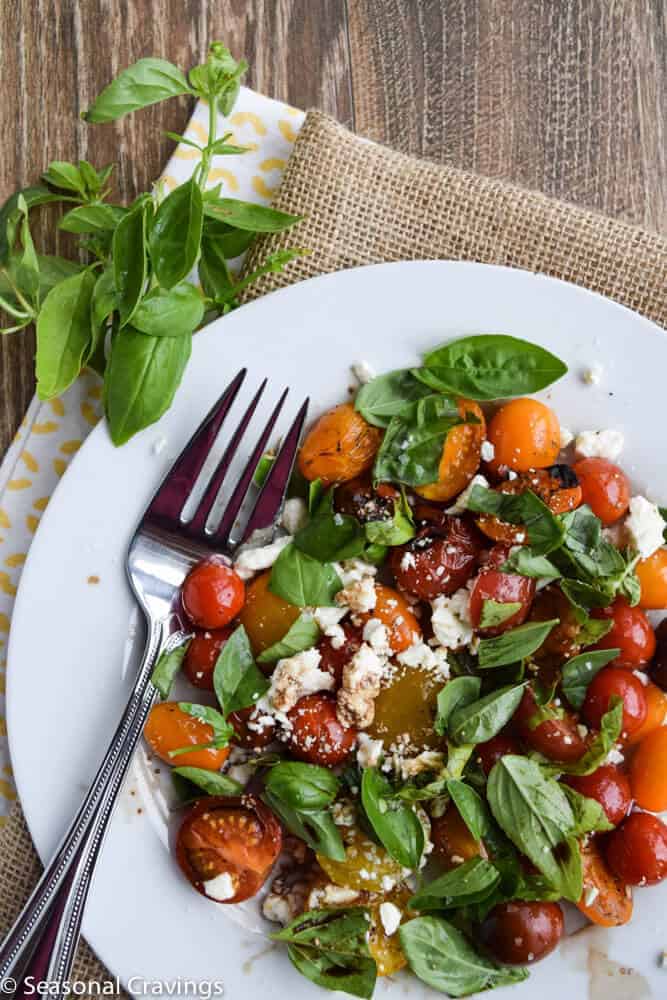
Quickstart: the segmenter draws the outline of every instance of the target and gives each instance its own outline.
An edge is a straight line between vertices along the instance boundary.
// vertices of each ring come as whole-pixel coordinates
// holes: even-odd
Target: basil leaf
[[[200,295],[194,286],[185,282],[176,285],[169,289],[155,288],[141,300],[133,316],[132,324],[135,329],[152,336],[178,337],[194,331],[201,324],[204,314],[204,304]]]
[[[151,676],[151,682],[158,691],[162,699],[167,699],[176,676],[181,667],[191,641],[191,639],[170,650],[163,650],[158,659]]]
[[[190,93],[190,88],[180,69],[166,60],[155,58],[143,58],[119,74],[102,92],[97,98],[90,109],[83,113],[82,118],[89,123],[104,123],[116,120],[131,112],[151,105],[171,97]]]
[[[610,619],[594,619],[586,616],[579,626],[577,636],[577,640],[583,647],[593,645],[610,632],[613,627],[613,621]]]
[[[188,276],[197,261],[201,242],[203,219],[203,204],[201,190],[192,178],[173,190],[159,206],[149,237],[149,251],[155,273],[161,285],[165,288],[171,288]]]
[[[589,775],[599,768],[605,761],[610,750],[615,746],[621,735],[623,714],[623,706],[620,698],[615,697],[613,705],[602,717],[600,730],[583,756],[574,762],[555,764],[549,768],[551,774],[564,773],[581,776]]]
[[[319,562],[299,550],[293,543],[282,550],[272,568],[269,586],[269,590],[295,606],[303,607],[335,606],[334,595],[343,587],[334,567]]]
[[[322,512],[318,509],[313,517],[295,534],[293,544],[297,549],[321,563],[329,563],[355,557],[361,554],[365,546],[365,538],[364,529],[355,517],[333,512]]]
[[[200,279],[205,293],[208,297],[215,300],[226,295],[234,289],[234,282],[229,271],[224,254],[219,245],[204,235],[201,241],[201,254],[198,266]]]
[[[462,997],[476,992],[523,981],[529,976],[525,969],[500,966],[476,952],[463,934],[447,921],[440,917],[426,916],[413,919],[399,927],[400,942],[411,969],[415,975],[429,986],[452,997]]]
[[[604,649],[606,650],[592,651],[576,656],[565,663],[561,671],[563,693],[572,706],[577,709],[582,708],[588,685],[597,673],[620,653],[620,649]]]
[[[400,501],[394,501],[394,512],[392,518],[387,520],[368,521],[365,525],[366,538],[371,545],[394,546],[402,545],[413,538],[416,532],[412,513],[404,493],[402,493]]]
[[[262,796],[267,805],[274,811],[285,825],[293,834],[301,839],[315,852],[337,861],[345,861],[346,853],[340,834],[328,810],[303,810],[294,808],[266,788]]]
[[[556,565],[544,556],[536,554],[528,547],[516,547],[511,551],[506,561],[501,567],[501,572],[514,573],[533,578],[542,579],[558,579],[562,576]]]
[[[308,483],[308,490],[307,499],[308,511],[310,515],[315,514],[323,500],[325,493],[321,478]],[[328,492],[333,502],[333,493],[330,492]]]
[[[614,824],[610,823],[602,806],[598,801],[583,795],[566,784],[561,785],[569,801],[574,815],[574,827],[571,835],[578,837],[597,832],[605,832],[614,829]]]
[[[213,748],[222,748],[228,746],[229,742],[235,738],[235,730],[216,709],[209,706],[185,702],[179,702],[178,707],[183,712],[210,726],[214,732],[210,741],[201,745],[191,745],[169,751],[169,756],[173,758],[195,750]]]
[[[224,222],[237,229],[251,231],[255,233],[270,233],[279,232],[292,226],[304,217],[293,215],[276,209],[261,205],[228,198],[216,198],[215,200],[207,199],[204,204],[204,212],[206,216]]]
[[[575,826],[575,817],[567,795],[554,779],[545,776],[539,764],[525,757],[507,754],[495,764],[489,776],[487,787],[488,802],[496,821],[515,846],[524,853],[566,899],[576,902],[580,899],[582,890],[581,857],[577,863],[573,853],[579,854],[577,845],[571,841]]]
[[[289,959],[299,972],[315,984],[334,991],[340,991],[363,998],[370,998],[374,990],[377,973],[376,963],[370,956],[367,940],[369,925],[369,914],[363,907],[346,909],[336,908],[311,911],[303,914],[281,931],[272,935],[271,939],[287,943]]]
[[[59,223],[58,228],[67,232],[80,234],[85,233],[95,233],[113,231],[128,211],[122,207],[103,203],[82,205],[71,210],[63,216]]]
[[[461,907],[487,899],[500,883],[500,874],[494,865],[478,856],[470,859],[454,868],[425,886],[408,901],[408,908],[417,911],[443,910]]]
[[[86,184],[79,169],[72,163],[61,161],[54,161],[49,164],[47,169],[42,175],[42,179],[47,183],[53,186],[78,193],[85,199],[88,193]]]
[[[475,702],[479,697],[481,686],[481,679],[476,676],[462,676],[450,680],[440,691],[437,698],[437,713],[434,725],[435,732],[442,737],[446,734],[450,717],[455,710]]]
[[[367,422],[375,426],[386,428],[392,417],[399,415],[405,410],[407,404],[431,394],[429,388],[420,383],[409,370],[397,370],[376,377],[358,390],[355,401],[355,408]]]
[[[559,618],[543,622],[529,622],[507,631],[496,637],[480,640],[478,651],[479,668],[491,668],[507,665],[528,657],[536,651],[543,643],[555,625],[559,624]]]
[[[413,486],[424,485],[438,480],[440,462],[447,435],[453,427],[465,422],[460,416],[456,400],[451,397],[440,395],[429,395],[408,405],[399,416],[392,417],[375,460],[373,473],[375,479],[402,483]],[[478,422],[472,416],[467,422]]]
[[[227,260],[233,259],[245,253],[255,238],[255,231],[240,230],[206,216],[204,220],[203,238],[208,239],[222,257]]]
[[[189,791],[188,784],[202,790],[206,795],[225,796],[237,796],[243,792],[243,787],[240,783],[221,773],[202,768],[187,766],[173,768],[171,774],[184,779],[187,783],[182,790]],[[187,795],[189,799],[199,797],[193,788],[192,793]]]
[[[484,628],[495,627],[504,623],[524,607],[521,602],[498,602],[492,599],[484,599],[483,602],[480,616],[479,627]]]
[[[300,762],[282,761],[269,770],[265,788],[274,796],[291,808],[299,811],[324,809],[332,803],[339,791],[340,782],[333,772],[324,767]]]
[[[223,645],[216,662],[213,674],[213,685],[216,696],[226,719],[231,713],[252,706],[269,688],[269,681],[256,666],[245,628],[240,624]]]
[[[264,650],[257,658],[257,663],[268,663],[292,656],[299,652],[310,648],[316,643],[320,633],[319,627],[310,614],[304,613],[291,625],[283,639]]]
[[[504,727],[514,714],[522,698],[525,682],[517,685],[508,685],[490,693],[482,698],[463,707],[456,708],[450,717],[448,726],[449,736],[459,745],[486,742],[494,736]]]
[[[112,252],[115,288],[118,296],[118,305],[120,317],[120,325],[124,326],[129,323],[143,293],[147,275],[146,248],[146,235],[148,206],[145,200],[140,199],[132,210],[128,212],[115,229],[112,242]]]
[[[139,431],[156,421],[170,407],[190,356],[192,339],[190,334],[175,339],[150,337],[129,327],[121,331],[113,341],[105,376],[105,400],[111,438],[115,445],[123,444]]]
[[[189,82],[196,95],[207,101],[216,99],[221,115],[228,116],[238,96],[241,79],[249,66],[244,60],[236,61],[226,47],[221,42],[213,42],[210,46],[206,63],[193,68],[189,74]],[[218,140],[216,146],[224,140]]]
[[[61,394],[77,378],[92,335],[90,317],[90,305],[96,278],[89,269],[59,282],[47,295],[37,318],[37,345],[36,364],[37,392],[40,399],[49,399]]]
[[[489,334],[462,338],[438,347],[424,356],[422,364],[436,376],[442,390],[452,392],[471,399],[492,400],[530,394],[546,387],[567,373],[567,366],[559,359],[542,347],[511,336]]]
[[[28,211],[33,208],[44,204],[72,200],[60,194],[54,193],[44,186],[39,185],[23,188],[13,194],[5,201],[0,210],[0,264],[6,264],[16,238],[17,227],[24,212],[19,209],[19,200],[22,199]]]
[[[413,809],[392,797],[394,793],[389,782],[377,768],[365,768],[362,775],[361,786],[361,798],[364,811],[376,835],[392,858],[404,867],[417,870],[423,853],[425,840],[422,824]]]
[[[488,489],[479,485],[474,485],[467,502],[467,509],[477,512],[490,514],[507,523],[524,525],[532,554],[536,556],[545,555],[555,550],[562,544],[565,534],[565,527],[538,496],[529,490],[519,494],[504,493],[499,490]]]
[[[84,269],[80,263],[54,255],[45,255],[37,254],[40,283],[39,292],[40,300],[57,284],[64,279],[79,273]]]
[[[610,602],[611,596],[606,589],[577,580],[563,579],[560,584],[561,590],[572,604],[585,610],[596,608],[607,607]]]
[[[449,794],[464,822],[474,839],[479,842],[485,835],[491,823],[491,818],[486,804],[477,792],[463,781],[456,779],[449,779],[446,787]]]

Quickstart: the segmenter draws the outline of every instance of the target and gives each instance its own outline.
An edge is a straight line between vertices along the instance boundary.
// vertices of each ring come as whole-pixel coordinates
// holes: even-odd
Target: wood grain
[[[199,0],[4,0],[0,5],[0,119],[5,146],[0,161],[0,201],[35,178],[51,159],[85,157],[97,164],[118,162],[117,195],[126,200],[150,186],[172,148],[162,131],[182,129],[191,108],[181,99],[140,113],[114,126],[85,126],[77,117],[117,71],[143,55],[161,55],[185,67],[203,58],[210,40],[220,38],[250,61],[249,85],[298,106],[321,108],[361,133],[405,151],[518,182],[657,230],[667,230],[667,30],[664,0]],[[34,339],[30,332],[0,340],[0,455],[5,450],[32,396]],[[55,213],[44,212],[36,229],[37,243],[51,251],[66,248]]]

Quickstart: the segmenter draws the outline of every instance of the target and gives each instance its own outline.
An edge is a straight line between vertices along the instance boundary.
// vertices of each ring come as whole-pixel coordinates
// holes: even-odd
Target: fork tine
[[[270,436],[280,413],[289,389],[285,389],[274,409],[248,461],[228,502],[217,530],[210,535],[209,539],[218,546],[223,546],[227,544],[235,521],[249,488],[256,466],[265,450]]]
[[[207,486],[199,504],[191,520],[183,528],[189,536],[208,541],[210,537],[205,534],[206,523],[229,468],[266,387],[268,379],[264,379],[255,395],[249,404],[219,462]]]
[[[180,515],[212,446],[244,380],[247,372],[245,368],[240,370],[224,391],[197,429],[163,480],[145,512],[142,522],[149,520],[162,522],[164,526],[172,529],[180,527]]]
[[[272,465],[255,504],[250,514],[241,539],[240,544],[248,540],[254,531],[267,528],[274,523],[280,509],[290,479],[309,405],[308,397],[304,402],[286,436],[276,459]]]

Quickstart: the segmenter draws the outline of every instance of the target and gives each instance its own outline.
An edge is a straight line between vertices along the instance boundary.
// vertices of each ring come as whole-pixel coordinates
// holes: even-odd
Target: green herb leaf
[[[321,563],[329,563],[355,557],[363,552],[365,545],[365,530],[355,517],[338,513],[320,507],[305,525],[295,534],[293,544],[297,549]]]
[[[199,275],[205,294],[210,298],[216,300],[229,294],[235,287],[225,259],[225,255],[219,245],[204,235],[201,242],[201,254],[199,262]]]
[[[588,686],[596,674],[620,653],[620,649],[606,649],[581,654],[569,660],[562,668],[562,685],[563,693],[574,708],[578,709],[582,707]]]
[[[333,772],[324,767],[300,762],[282,761],[269,770],[266,780],[266,789],[290,808],[299,811],[321,810],[332,804],[340,788],[340,782]]]
[[[237,229],[251,231],[255,233],[271,233],[283,231],[301,220],[302,216],[293,215],[270,207],[228,198],[216,198],[216,200],[206,199],[204,203],[204,211],[205,215],[216,220],[224,222]]]
[[[428,884],[408,901],[408,909],[419,911],[456,909],[488,898],[500,883],[500,873],[492,863],[478,856],[466,861]]]
[[[201,324],[204,314],[204,304],[200,295],[194,286],[184,282],[167,289],[157,287],[142,298],[132,318],[132,326],[150,336],[178,337],[192,332]]]
[[[402,483],[413,486],[437,482],[442,454],[447,435],[452,428],[464,422],[459,413],[456,399],[441,395],[429,395],[406,406],[400,415],[391,418],[375,461],[373,473],[375,479]],[[471,416],[468,422],[478,422]]]
[[[128,211],[122,207],[103,203],[95,204],[88,204],[74,208],[64,215],[59,223],[59,229],[67,232],[79,234],[86,233],[112,232]]]
[[[425,840],[422,824],[412,808],[393,797],[393,790],[389,782],[377,768],[365,768],[362,775],[361,788],[361,798],[364,811],[375,833],[390,855],[404,867],[417,870],[423,853]]]
[[[504,623],[524,607],[521,602],[498,602],[492,599],[484,599],[483,601],[479,624],[479,628],[485,628],[496,627]]]
[[[112,253],[114,272],[114,283],[118,298],[118,306],[121,326],[128,324],[139,303],[144,290],[147,274],[146,247],[146,236],[148,203],[141,198],[119,223],[113,234]]]
[[[458,707],[450,716],[448,726],[449,736],[459,745],[486,742],[498,733],[509,721],[514,714],[522,697],[525,683],[500,688],[473,702],[462,707]]]
[[[7,199],[0,210],[0,264],[7,264],[10,252],[14,245],[17,233],[17,228],[23,216],[23,212],[19,207],[19,200],[22,199],[28,211],[35,207],[45,204],[71,200],[61,194],[57,194],[40,185],[23,188],[16,192]]]
[[[215,665],[213,676],[213,684],[215,693],[225,718],[231,713],[252,706],[268,689],[270,683],[256,666],[248,638],[243,625],[239,625],[223,645]]]
[[[179,701],[178,706],[181,711],[212,727],[213,733],[211,740],[206,744],[182,747],[169,752],[169,756],[173,758],[193,750],[213,748],[225,748],[235,737],[234,728],[228,723],[220,712],[209,706]]]
[[[164,650],[158,659],[151,676],[151,682],[158,691],[162,699],[167,699],[176,676],[181,667],[190,644],[189,640],[170,650]]]
[[[61,394],[78,377],[91,337],[90,305],[96,278],[92,271],[86,270],[62,281],[49,292],[44,301],[37,320],[37,351],[36,362],[37,392],[40,399],[49,399]]]
[[[189,793],[184,798],[190,799],[201,797],[196,790],[201,789],[206,795],[223,796],[239,796],[243,791],[243,787],[240,783],[221,773],[202,768],[187,766],[173,768],[171,773],[185,780],[186,784],[182,791]]]
[[[119,74],[117,78],[102,91],[89,110],[81,116],[89,123],[104,123],[116,120],[131,112],[151,105],[171,97],[190,93],[190,88],[181,71],[174,65],[164,60],[156,58],[143,58]]]
[[[462,676],[450,680],[440,691],[437,698],[437,713],[434,725],[435,732],[442,737],[446,734],[450,717],[455,710],[462,708],[476,701],[479,697],[481,686],[481,678],[474,676]]]
[[[293,834],[303,840],[315,852],[337,861],[345,861],[346,852],[339,832],[328,809],[299,809],[291,806],[267,788],[262,795],[263,799]]]
[[[358,390],[355,401],[355,408],[367,422],[386,429],[392,417],[401,415],[407,405],[423,397],[431,394],[430,389],[417,380],[410,370],[397,370],[376,377]]]
[[[269,587],[271,591],[297,607],[310,607],[335,606],[334,595],[341,589],[342,584],[334,568],[330,565],[320,563],[297,548],[293,543],[282,550],[272,569]]]
[[[207,101],[215,101],[223,115],[229,115],[238,96],[241,79],[248,68],[245,60],[236,61],[226,47],[221,42],[213,42],[210,46],[206,63],[191,70],[189,74],[190,84],[196,95]]]
[[[609,752],[615,745],[620,737],[622,728],[623,710],[622,700],[616,697],[611,700],[615,703],[602,717],[600,729],[584,755],[575,762],[554,764],[549,769],[552,774],[564,773],[581,776],[589,775],[604,763]]]
[[[574,826],[571,836],[581,837],[590,833],[605,832],[614,829],[614,824],[610,823],[602,806],[598,801],[581,794],[566,784],[561,785],[569,801],[574,815]]]
[[[160,205],[150,232],[149,251],[155,273],[161,285],[165,288],[171,288],[188,276],[197,261],[201,243],[203,219],[203,203],[200,187],[191,179],[173,190]]]
[[[537,555],[528,547],[521,546],[516,548],[511,551],[506,561],[501,567],[501,572],[513,573],[537,579],[551,579],[556,580],[561,577],[561,573],[554,563],[542,555]]]
[[[449,779],[447,783],[447,791],[471,834],[479,842],[484,837],[491,823],[491,818],[485,802],[475,790],[463,781],[456,779]]]
[[[478,651],[479,667],[484,669],[507,665],[530,656],[541,646],[555,625],[559,624],[559,618],[543,622],[529,622],[507,631],[496,637],[480,640]]]
[[[499,490],[488,489],[475,484],[468,499],[467,508],[475,512],[490,514],[507,523],[524,525],[533,556],[545,555],[560,547],[565,535],[565,527],[538,496],[529,490],[519,494],[504,493]]]
[[[315,645],[320,633],[319,627],[310,613],[303,613],[289,628],[283,639],[264,650],[257,658],[258,663],[267,663],[274,662],[280,659],[292,656]]]
[[[396,546],[404,544],[415,536],[416,530],[411,510],[404,492],[402,492],[400,501],[394,501],[394,512],[392,518],[383,520],[369,521],[365,524],[365,532],[368,542],[373,545]]]

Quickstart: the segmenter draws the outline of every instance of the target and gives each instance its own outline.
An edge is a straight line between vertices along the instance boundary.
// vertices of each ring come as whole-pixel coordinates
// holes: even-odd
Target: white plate
[[[95,769],[125,703],[142,639],[136,628],[138,619],[123,573],[124,553],[137,519],[164,472],[233,373],[245,364],[250,368],[246,397],[264,374],[272,379],[264,414],[285,384],[293,387],[283,427],[307,392],[316,412],[344,399],[351,383],[349,364],[364,357],[379,371],[414,364],[421,351],[456,335],[500,331],[541,343],[567,361],[571,373],[545,394],[567,426],[575,430],[605,427],[623,428],[627,441],[623,463],[638,485],[658,499],[667,500],[667,465],[657,459],[664,453],[662,424],[649,417],[664,394],[667,338],[656,326],[616,304],[574,286],[522,271],[467,263],[415,262],[376,266],[324,276],[275,293],[245,307],[197,335],[192,360],[173,407],[159,423],[120,449],[113,448],[103,425],[91,434],[52,498],[30,551],[14,612],[9,655],[8,722],[15,777],[30,829],[43,860],[52,852]],[[86,914],[84,933],[100,957],[134,992],[141,992],[140,981],[219,980],[234,1000],[242,993],[260,998],[284,990],[294,999],[316,996],[316,988],[293,971],[283,949],[272,948],[251,903],[242,908],[215,906],[191,890],[176,868],[170,852],[167,807],[159,778],[139,754],[112,823]],[[500,997],[581,998],[635,998],[666,995],[667,972],[658,967],[658,955],[667,944],[667,886],[637,892],[635,918],[629,927],[611,932],[591,927],[570,937],[555,954],[534,969],[527,983],[498,993]],[[414,977],[379,982],[377,994],[431,995]],[[605,369],[599,386],[584,385],[581,372],[599,362]],[[164,436],[168,445],[157,455],[154,444]]]

